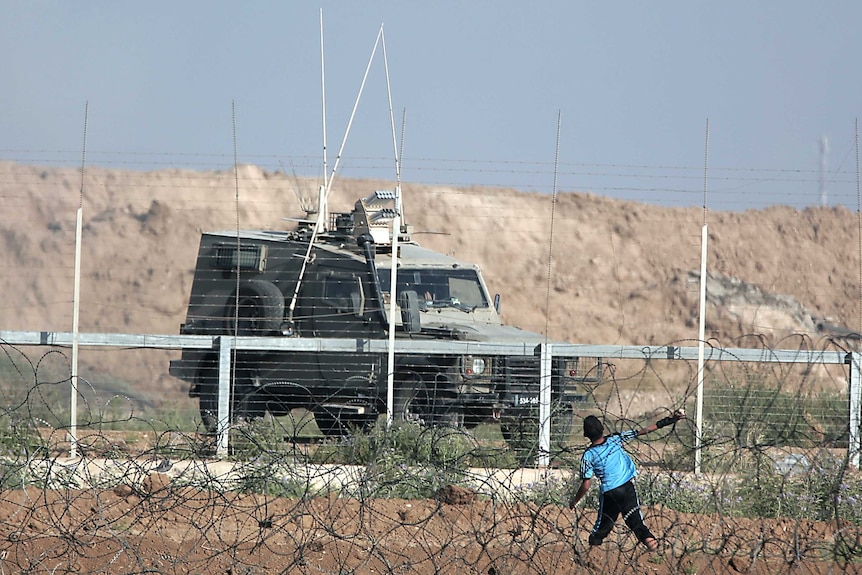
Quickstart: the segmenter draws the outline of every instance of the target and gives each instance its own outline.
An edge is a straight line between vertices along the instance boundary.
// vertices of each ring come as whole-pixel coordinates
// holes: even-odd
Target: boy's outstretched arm
[[[655,431],[658,429],[674,424],[681,419],[686,417],[684,409],[678,409],[673,412],[671,416],[663,418],[655,423],[643,428],[638,431],[639,436]]]
[[[591,481],[590,479],[583,479],[579,488],[574,497],[570,500],[569,504],[569,508],[573,509],[577,506],[588,491],[590,487]]]

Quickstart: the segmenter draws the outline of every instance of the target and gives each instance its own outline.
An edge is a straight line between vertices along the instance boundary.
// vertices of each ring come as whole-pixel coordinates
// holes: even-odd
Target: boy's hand
[[[673,412],[671,416],[666,417],[656,422],[656,428],[659,429],[672,425],[675,425],[676,422],[686,417],[684,409],[678,409]]]

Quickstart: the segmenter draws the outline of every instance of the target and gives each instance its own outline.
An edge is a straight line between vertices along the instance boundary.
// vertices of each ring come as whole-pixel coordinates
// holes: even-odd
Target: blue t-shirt
[[[603,493],[620,486],[635,477],[637,473],[634,463],[623,447],[623,444],[639,436],[637,430],[631,430],[607,436],[602,444],[589,447],[583,455],[580,466],[580,479],[590,479],[595,475],[601,482],[601,492]]]

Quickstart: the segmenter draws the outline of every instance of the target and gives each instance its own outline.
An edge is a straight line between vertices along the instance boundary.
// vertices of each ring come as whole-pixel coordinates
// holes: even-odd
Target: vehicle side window
[[[359,279],[353,274],[332,274],[324,277],[323,295],[323,302],[342,311],[349,311],[352,306],[352,293],[358,290],[358,285]]]

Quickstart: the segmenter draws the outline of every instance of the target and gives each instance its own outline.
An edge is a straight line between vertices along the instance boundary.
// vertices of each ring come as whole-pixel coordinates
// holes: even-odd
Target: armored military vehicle
[[[393,220],[400,211],[400,196],[393,191],[378,191],[356,202],[353,211],[303,221],[292,231],[229,231],[202,234],[183,334],[270,336],[274,338],[347,338],[353,340],[387,340],[391,323],[395,323],[394,418],[432,426],[462,426],[470,428],[484,422],[500,422],[504,436],[511,439],[526,425],[536,428],[539,398],[539,356],[524,356],[397,353],[397,341],[412,340],[516,343],[536,346],[545,341],[544,336],[502,324],[499,313],[499,296],[491,299],[478,266],[423,248],[413,240],[411,227],[399,224],[398,237],[392,238]],[[366,428],[387,411],[388,353],[283,351],[235,351],[232,385],[231,419],[262,417],[265,413],[280,417],[299,407],[311,410],[323,435],[343,435],[353,427]],[[218,398],[218,353],[207,350],[185,349],[180,360],[171,361],[171,373],[190,384],[189,395],[199,398],[201,418],[209,431],[215,430]],[[585,358],[555,358],[552,371],[553,420],[564,429],[572,422],[572,404],[581,397],[580,382],[600,376],[600,364],[578,365]],[[396,315],[389,318],[393,243],[397,244]]]

